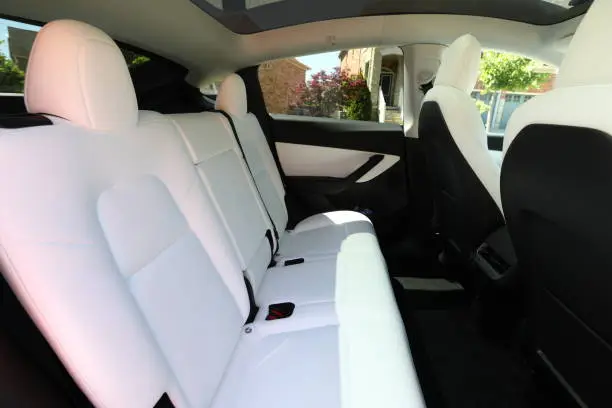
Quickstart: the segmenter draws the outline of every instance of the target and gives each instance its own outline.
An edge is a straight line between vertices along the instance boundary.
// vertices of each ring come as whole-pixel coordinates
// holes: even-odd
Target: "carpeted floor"
[[[557,407],[550,399],[546,391],[535,385],[533,374],[516,347],[511,343],[492,338],[484,334],[478,322],[478,315],[469,296],[462,290],[415,290],[406,288],[397,282],[394,286],[405,322],[412,353],[428,408],[508,408]]]

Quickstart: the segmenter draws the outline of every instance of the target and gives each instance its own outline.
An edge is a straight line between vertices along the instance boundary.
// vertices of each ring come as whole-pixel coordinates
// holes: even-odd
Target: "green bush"
[[[342,85],[343,89],[344,99],[343,108],[347,118],[354,120],[368,121],[372,119],[372,108],[371,95],[366,81],[362,75],[352,77],[344,80]]]

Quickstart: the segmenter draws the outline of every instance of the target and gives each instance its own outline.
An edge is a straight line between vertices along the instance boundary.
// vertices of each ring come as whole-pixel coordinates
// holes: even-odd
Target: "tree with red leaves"
[[[365,79],[361,75],[351,77],[337,67],[329,74],[324,70],[314,74],[308,82],[298,85],[296,92],[296,103],[291,107],[293,111],[301,111],[305,115],[317,117],[333,117],[336,112],[343,111],[348,119],[365,120],[371,120],[371,107],[370,94]],[[364,108],[368,110],[366,114]]]

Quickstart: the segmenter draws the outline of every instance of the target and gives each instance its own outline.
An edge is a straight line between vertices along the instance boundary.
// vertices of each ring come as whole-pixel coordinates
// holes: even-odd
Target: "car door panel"
[[[297,176],[318,177],[347,178],[356,172],[363,173],[354,181],[358,183],[370,181],[386,171],[393,165],[399,161],[399,156],[354,150],[298,144],[284,143],[275,143],[283,170],[286,176],[291,177]],[[369,163],[371,163],[365,172],[360,170]],[[375,163],[370,160],[376,158]]]
[[[372,219],[380,233],[393,227],[399,215],[406,212],[409,203],[406,170],[406,140],[401,125],[284,115],[272,115],[271,121],[278,157],[286,177],[287,186],[291,195],[296,197],[302,218],[318,212],[347,209],[363,211]],[[290,208],[290,213],[295,212],[295,208]]]

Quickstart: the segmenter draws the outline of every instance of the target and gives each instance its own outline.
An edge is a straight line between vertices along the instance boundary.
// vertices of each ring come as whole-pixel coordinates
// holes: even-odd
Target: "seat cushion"
[[[292,258],[312,255],[333,254],[343,250],[358,250],[362,249],[357,243],[362,241],[347,242],[347,238],[353,235],[365,234],[375,236],[374,227],[368,217],[355,211],[336,211],[317,214],[307,218],[298,223],[293,230],[287,232],[280,238],[279,258]]]
[[[297,305],[293,315],[286,319],[265,321],[265,314],[260,313],[254,322],[246,327],[212,406],[229,408],[238,407],[317,407],[326,408],[405,407],[416,408],[425,406],[411,356],[402,321],[394,301],[391,286],[387,278],[371,271],[365,255],[354,261],[364,266],[353,269],[354,279],[344,279],[349,276],[341,273],[341,278],[335,287],[337,302],[325,302]]]
[[[278,266],[269,268],[259,290],[256,294],[256,299],[259,305],[263,307],[269,304],[288,302],[292,302],[296,304],[309,304],[325,302],[336,302],[343,288],[354,280],[379,280],[383,282],[389,281],[385,262],[375,237],[370,234],[361,234],[347,237],[343,244],[354,248],[361,247],[362,251],[342,250],[335,254],[324,257],[306,258],[304,263],[288,266]]]

